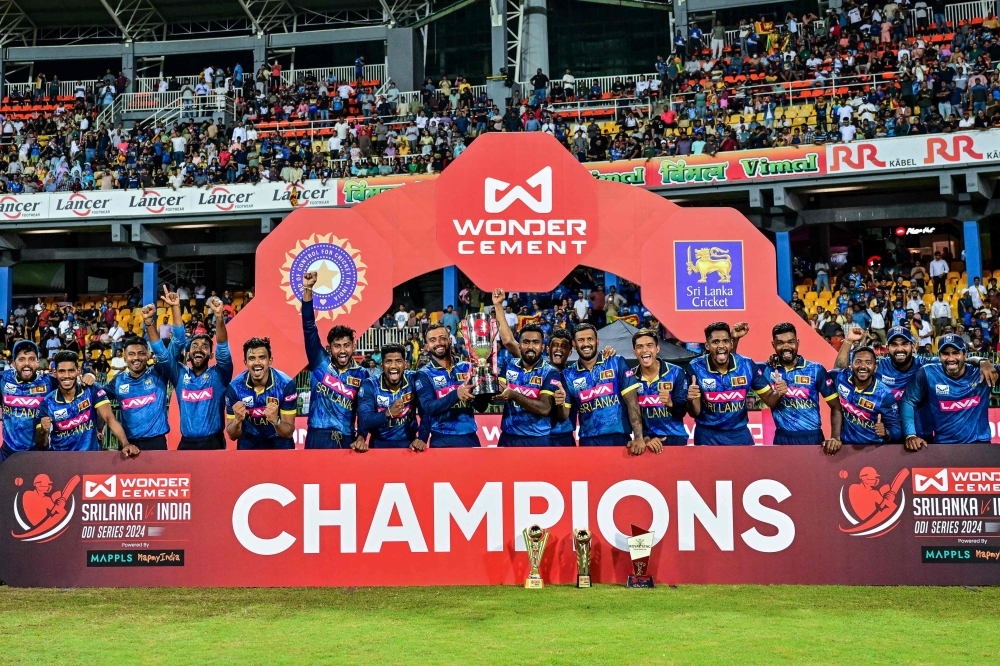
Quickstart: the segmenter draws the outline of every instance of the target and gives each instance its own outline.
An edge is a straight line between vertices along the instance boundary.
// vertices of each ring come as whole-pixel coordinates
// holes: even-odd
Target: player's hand
[[[671,408],[673,407],[672,396],[670,391],[665,389],[659,389],[658,394],[659,398],[662,405]]]
[[[646,448],[657,454],[661,453],[663,449],[662,439],[658,437],[646,437]]]
[[[739,322],[735,324],[732,330],[732,335],[734,340],[738,340],[748,334],[750,330],[748,322]]]
[[[242,401],[238,402],[235,402],[232,407],[233,413],[237,422],[243,422],[246,416],[247,411],[246,406]]]
[[[567,395],[565,390],[561,383],[556,384],[557,387],[554,393],[554,400],[556,406],[562,406],[566,404],[566,399]]]
[[[993,363],[986,359],[982,359],[980,362],[980,368],[983,379],[988,386],[992,387],[996,386],[998,378],[998,373]]]
[[[303,273],[302,282],[302,288],[312,290],[317,282],[318,276],[318,272],[314,271]]]
[[[218,322],[222,320],[224,311],[224,303],[217,297],[211,297],[206,304]]]
[[[141,313],[144,323],[148,326],[152,326],[155,322],[155,318],[157,309],[155,304],[148,304],[142,308]]]
[[[163,299],[165,303],[169,307],[178,306],[180,303],[180,298],[176,292],[171,292],[168,290],[166,285],[163,285]]]
[[[632,455],[641,455],[645,451],[647,446],[644,438],[634,438],[628,443],[627,447]]]
[[[779,398],[785,396],[788,391],[788,386],[786,381],[776,372],[771,376],[774,380],[773,389]]]
[[[395,418],[401,415],[406,405],[406,403],[402,399],[398,398],[390,405],[387,411],[389,418]]]
[[[886,436],[886,430],[884,425],[882,421],[882,416],[880,412],[877,416],[877,420],[875,426],[875,432],[877,436],[884,439]]]
[[[458,399],[462,402],[467,402],[471,401],[475,398],[471,392],[472,385],[471,382],[471,373],[470,377],[461,385],[457,389]]]
[[[264,411],[264,415],[266,420],[273,425],[277,425],[279,418],[279,408],[277,403],[272,402],[267,404]]]
[[[918,451],[928,446],[928,442],[921,438],[911,434],[910,436],[906,437],[904,444],[905,449],[911,451]]]
[[[612,345],[608,345],[603,348],[601,352],[602,360],[608,359],[616,355],[617,351]]]
[[[845,341],[849,343],[855,343],[861,341],[865,334],[865,330],[858,326],[852,326],[847,332],[845,337]]]
[[[138,447],[133,444],[127,443],[122,446],[121,450],[122,458],[124,459],[135,458],[140,455],[140,451]]]
[[[66,498],[64,497],[59,497],[59,498],[55,500],[54,505],[60,508],[64,508],[66,502]]]
[[[358,452],[363,453],[369,451],[369,446],[366,439],[363,435],[359,435],[351,444],[350,448]]]
[[[87,373],[82,376],[81,381],[83,385],[88,387],[93,386],[96,382],[96,376],[91,373]]]
[[[501,402],[513,401],[515,392],[509,388],[505,388],[502,392],[494,397],[494,401]]]
[[[427,446],[426,442],[416,437],[411,443],[409,448],[414,451],[422,451],[426,450]]]
[[[691,381],[688,388],[688,401],[695,403],[700,405],[701,395],[702,395],[700,387],[698,384],[696,375],[691,375]]]
[[[42,417],[40,423],[42,429],[46,432],[50,432],[52,428],[52,419],[49,417]]]
[[[833,455],[837,453],[841,448],[842,444],[841,440],[836,438],[831,438],[824,441],[823,446],[824,452],[829,455]]]
[[[498,288],[493,290],[492,295],[492,302],[494,306],[497,310],[499,312],[503,310],[503,302],[506,298],[506,294],[504,290]]]

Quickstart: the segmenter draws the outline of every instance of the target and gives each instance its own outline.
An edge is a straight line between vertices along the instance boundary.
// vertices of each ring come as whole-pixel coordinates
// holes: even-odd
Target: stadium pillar
[[[253,51],[254,69],[252,73],[251,79],[255,81],[257,71],[259,71],[261,67],[267,65],[266,42],[266,38],[258,34],[258,38]]]
[[[4,322],[9,322],[12,309],[13,287],[13,266],[0,266],[0,315]]]
[[[133,43],[130,41],[126,41],[122,53],[122,62],[121,69],[124,75],[129,81],[128,85],[130,89],[122,92],[131,92],[135,90],[135,76],[134,53]]]
[[[964,241],[966,270],[968,278],[968,284],[972,284],[974,277],[982,277],[982,254],[980,236],[979,221],[964,221]]]
[[[450,266],[443,269],[443,279],[442,308],[446,309],[449,305],[457,309],[458,307],[458,274],[457,267]]]
[[[410,28],[390,28],[387,33],[386,48],[386,59],[387,75],[389,79],[395,82],[399,90],[417,90],[423,82],[424,76],[424,53],[422,33],[420,29]]]
[[[777,277],[779,295],[783,300],[787,302],[791,300],[793,289],[792,266],[792,257],[790,243],[789,232],[776,232],[776,243]]]
[[[142,301],[143,305],[156,304],[158,296],[158,263],[154,262],[143,262],[143,278]]]
[[[618,276],[612,273],[605,271],[604,276],[604,282],[605,292],[609,294],[611,287],[615,287],[616,292],[620,291],[619,282]]]
[[[549,70],[549,51],[547,17],[547,0],[524,0],[522,20],[523,24],[521,47],[522,52],[521,65],[518,77],[523,81],[529,81],[536,74],[536,70],[540,68],[546,75],[553,79],[562,78]]]

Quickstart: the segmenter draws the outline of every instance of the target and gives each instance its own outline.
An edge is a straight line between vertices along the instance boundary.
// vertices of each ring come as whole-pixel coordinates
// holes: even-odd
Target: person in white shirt
[[[584,322],[588,321],[590,306],[589,301],[584,296],[583,292],[578,292],[578,298],[574,303],[573,307],[577,315],[577,317],[580,322]]]
[[[564,93],[567,98],[573,95],[575,90],[575,77],[571,74],[571,70],[567,69],[562,78]]]
[[[842,123],[839,129],[840,131],[842,141],[846,143],[853,141],[856,135],[857,131],[856,127],[851,124],[849,120],[845,118]]]
[[[931,307],[931,317],[933,320],[936,334],[939,335],[943,334],[945,327],[951,325],[951,306],[945,301],[943,293],[938,293]]]
[[[829,264],[822,260],[815,263],[813,267],[816,275],[816,292],[829,291],[830,289],[830,284],[828,275],[829,271]]]
[[[169,88],[169,84],[165,79],[161,79],[158,84],[157,91],[161,93],[168,92]]]
[[[968,109],[963,111],[963,117],[959,121],[958,125],[960,129],[969,129],[974,127],[975,118],[971,116]]]
[[[355,91],[353,87],[346,83],[344,83],[338,87],[338,94],[341,98],[345,100],[349,98]]]
[[[968,294],[971,300],[973,306],[976,311],[980,310],[983,305],[983,298],[986,294],[985,287],[981,285],[978,277],[973,279],[975,283],[962,291],[963,294]]]
[[[928,350],[932,344],[932,336],[933,330],[930,322],[919,314],[914,317],[914,326],[917,330],[918,344],[921,347],[926,347]]]
[[[885,318],[880,304],[876,303],[866,311],[871,319],[870,328],[875,336],[880,340],[883,346],[886,344],[885,322]]]
[[[331,158],[334,159],[339,159],[343,141],[335,134],[328,139],[327,148]]]
[[[939,291],[944,291],[947,274],[951,270],[947,261],[943,259],[940,252],[934,252],[934,259],[930,264],[929,271],[934,287],[935,294]]]
[[[906,309],[912,311],[915,315],[919,310],[920,306],[923,305],[922,301],[915,296],[917,295],[911,292],[910,298],[905,305]]]
[[[342,142],[346,141],[347,137],[350,127],[348,123],[344,120],[340,120],[334,125],[334,129],[336,133],[336,135]]]
[[[394,319],[398,328],[400,329],[405,328],[408,321],[409,317],[404,305],[401,304],[398,311],[394,314]]]
[[[850,103],[844,102],[840,107],[838,111],[838,121],[842,122],[844,120],[850,121],[854,112],[854,107]]]

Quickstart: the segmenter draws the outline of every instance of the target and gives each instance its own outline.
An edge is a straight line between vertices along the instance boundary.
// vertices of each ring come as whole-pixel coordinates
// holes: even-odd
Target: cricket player
[[[269,338],[251,338],[245,342],[243,348],[246,370],[234,379],[225,393],[225,404],[227,420],[226,433],[230,439],[236,441],[238,450],[294,449],[293,440],[297,402],[297,394],[294,379],[272,367],[272,354]]]
[[[216,297],[209,298],[207,305],[215,317],[217,344],[214,354],[212,337],[205,334],[196,335],[185,345],[186,333],[181,316],[180,299],[176,293],[170,292],[164,286],[164,300],[171,309],[173,328],[170,347],[165,347],[155,326],[149,328],[147,332],[157,364],[165,367],[168,381],[173,385],[175,399],[179,399],[181,439],[177,450],[217,450],[225,448],[224,431],[224,395],[233,377],[234,367],[229,346],[222,301]],[[213,356],[218,360],[210,366]]]
[[[627,446],[632,454],[640,455],[648,448],[657,453],[663,449],[653,438],[648,443],[644,437],[642,417],[637,397],[640,385],[620,354],[605,355],[598,353],[598,335],[595,327],[590,324],[580,324],[573,330],[574,344],[579,357],[578,362],[566,368],[563,372],[568,403],[563,409],[567,416],[574,407],[579,419],[580,446]],[[623,417],[623,404],[628,416],[627,422]]]
[[[686,410],[688,387],[683,371],[680,367],[659,358],[660,346],[656,331],[649,329],[641,329],[632,335],[633,351],[639,363],[636,374],[639,383],[638,400],[642,412],[644,433],[648,441],[654,438],[659,445],[683,446],[687,444],[688,436],[683,421]]]
[[[317,271],[303,274],[302,322],[310,376],[310,398],[307,435],[305,449],[351,448],[362,452],[367,450],[365,434],[358,432],[355,426],[357,414],[357,393],[369,373],[353,360],[355,349],[354,330],[344,326],[333,326],[327,335],[327,348],[321,344],[316,325],[313,301],[313,288],[317,280]]]
[[[876,370],[877,364],[875,349],[866,346],[858,349],[854,352],[850,369],[835,369],[831,373],[843,411],[842,443],[852,445],[880,444],[886,442],[898,442],[901,438],[901,432],[898,402],[892,390],[878,379]],[[826,452],[835,453],[840,447],[828,446]]]
[[[697,421],[693,440],[696,445],[753,445],[754,441],[748,427],[747,403],[748,391],[754,391],[768,407],[773,408],[779,400],[761,371],[751,359],[733,352],[736,339],[730,326],[723,322],[716,322],[705,328],[706,348],[704,356],[693,359],[689,366],[690,382],[688,388],[687,412]],[[745,323],[739,323],[740,338],[750,330]]]
[[[120,443],[123,456],[134,457],[139,455],[140,449],[129,441],[125,430],[114,415],[105,391],[98,386],[79,386],[78,381],[80,373],[78,366],[79,358],[75,352],[61,351],[53,357],[52,362],[57,388],[45,396],[38,409],[38,421],[35,427],[35,441],[39,448],[57,451],[99,451],[96,413],[104,421]]]
[[[920,368],[908,386],[901,407],[901,412],[906,449],[916,451],[927,446],[928,442],[917,434],[915,414],[923,406],[929,406],[932,419],[935,444],[989,443],[991,439],[988,412],[991,387],[984,379],[982,369],[967,363],[967,348],[964,339],[956,334],[946,334],[939,339],[938,344],[940,363],[927,363]]]
[[[473,398],[470,380],[471,367],[470,363],[456,359],[453,353],[450,332],[442,323],[430,325],[425,334],[426,346],[430,359],[416,374],[413,380],[422,414],[421,430],[429,433],[429,444],[436,447],[480,447],[472,402]]]
[[[0,464],[15,452],[32,450],[36,447],[35,432],[38,410],[46,395],[55,390],[57,386],[54,375],[38,375],[39,349],[33,341],[21,340],[14,345],[12,352],[13,364],[4,371],[2,379],[2,424],[3,442],[0,446]]]
[[[361,385],[358,397],[358,429],[370,435],[367,444],[368,448],[410,448],[416,451],[426,450],[426,440],[419,437],[417,420],[418,404],[413,384],[413,373],[407,370],[406,351],[401,344],[388,344],[381,347],[381,376],[367,378]]]
[[[771,411],[776,428],[774,445],[798,444],[811,445],[823,444],[825,451],[833,452],[839,449],[843,417],[842,409],[833,382],[822,365],[806,360],[799,355],[799,342],[794,325],[783,321],[772,328],[772,346],[775,352],[769,363],[761,366],[761,371],[771,383],[771,389],[779,399]],[[831,416],[831,438],[825,439],[821,427],[820,404],[821,400],[829,405]]]

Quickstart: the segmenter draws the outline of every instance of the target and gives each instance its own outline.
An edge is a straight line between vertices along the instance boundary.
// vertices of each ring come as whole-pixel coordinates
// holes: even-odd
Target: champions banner
[[[816,447],[680,447],[633,458],[624,448],[386,451],[226,452],[147,452],[132,461],[113,453],[21,453],[0,466],[0,578],[14,586],[289,586],[522,584],[529,566],[520,532],[533,523],[552,530],[540,571],[547,583],[573,583],[576,575],[571,529],[588,527],[594,534],[592,572],[595,582],[622,584],[631,569],[626,540],[631,523],[655,532],[650,571],[658,583],[1000,585],[1000,451],[988,445],[936,446],[912,455],[895,445],[852,449],[827,457]]]

